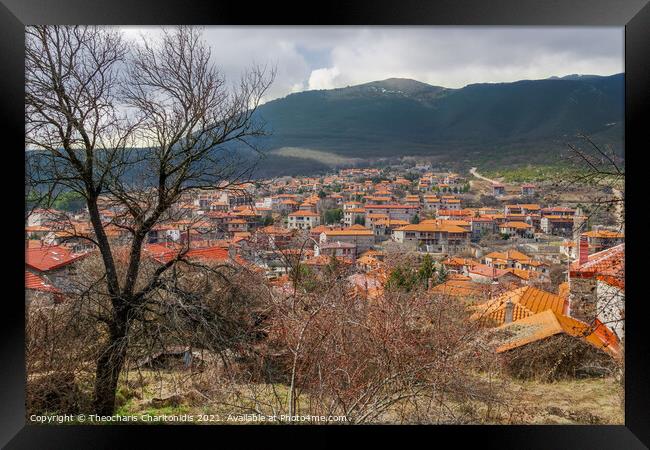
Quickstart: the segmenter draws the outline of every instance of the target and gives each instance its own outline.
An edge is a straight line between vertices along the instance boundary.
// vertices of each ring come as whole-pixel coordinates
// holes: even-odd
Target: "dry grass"
[[[507,380],[507,404],[496,407],[487,412],[484,404],[473,405],[474,412],[460,423],[474,423],[473,417],[482,423],[511,424],[624,424],[623,386],[613,378],[595,378],[547,383],[532,381]],[[239,385],[235,395],[218,392],[209,393],[209,399],[198,394],[196,388],[190,380],[179,378],[177,374],[145,372],[142,385],[134,386],[133,381],[129,383],[132,387],[126,388],[125,382],[122,393],[132,393],[120,408],[119,414],[149,414],[153,415],[208,414],[219,415],[221,420],[210,423],[234,423],[227,420],[229,414],[237,415],[257,410],[269,415],[274,412],[265,405],[250,400],[253,396],[265,403],[264,398],[271,403],[275,394],[286,399],[286,387],[279,385]],[[169,398],[177,394],[180,399],[179,404],[152,406],[152,398]],[[400,423],[398,411],[384,415],[382,422]],[[431,416],[426,423],[447,422],[444,418],[435,420]],[[457,411],[472,405],[459,403]]]
[[[530,381],[513,381],[511,385],[514,410],[511,423],[542,424],[624,424],[623,386],[613,378],[595,378],[591,379],[561,381],[550,383],[545,383]]]

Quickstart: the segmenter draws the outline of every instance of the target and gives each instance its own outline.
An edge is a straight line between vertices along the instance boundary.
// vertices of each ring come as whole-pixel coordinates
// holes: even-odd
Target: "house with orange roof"
[[[167,242],[175,242],[180,241],[181,236],[181,232],[180,228],[169,223],[159,223],[152,228],[147,235],[146,242],[150,243]]]
[[[316,212],[317,208],[316,203],[308,200],[305,200],[304,202],[300,204],[298,210],[301,211],[305,211]]]
[[[526,262],[532,260],[531,257],[514,249],[509,249],[504,252],[491,252],[483,257],[483,262],[490,267],[495,267],[503,269],[516,267],[517,262]]]
[[[499,183],[493,183],[492,186],[492,195],[499,197],[505,195],[505,187],[503,184]]]
[[[384,218],[380,218],[373,221],[371,218],[369,226],[373,231],[378,240],[385,240],[390,239],[392,235],[394,230],[400,227],[408,225],[410,223],[404,220]]]
[[[498,209],[493,207],[481,207],[479,208],[478,209],[478,213],[479,217],[480,217],[487,215],[491,215],[498,214],[502,211]]]
[[[27,308],[35,308],[54,305],[63,301],[63,293],[48,281],[45,277],[26,270],[25,273],[25,281],[26,293],[25,300]]]
[[[536,192],[536,186],[532,184],[526,183],[527,184],[523,184],[520,186],[521,190],[521,195],[525,197],[532,196],[534,196]]]
[[[440,197],[439,197],[435,195],[424,195],[423,198],[423,206],[425,210],[430,211],[436,211],[441,208],[442,203]]]
[[[374,256],[370,255],[366,253],[360,257],[356,261],[356,266],[360,271],[366,272],[377,269],[377,268],[381,267],[385,264]]]
[[[234,216],[227,221],[226,225],[228,233],[233,234],[237,233],[246,232],[249,230],[249,223],[245,220],[241,218]]]
[[[470,226],[471,236],[473,240],[478,240],[484,235],[493,233],[497,232],[498,228],[496,224],[495,220],[487,217],[471,217],[466,219]]]
[[[165,263],[179,257],[189,261],[195,261],[203,263],[247,264],[245,260],[237,256],[232,257],[228,249],[221,246],[211,246],[213,247],[193,248],[187,250],[184,248],[161,249],[157,247],[147,247],[146,250],[148,255],[161,264]]]
[[[357,253],[361,253],[369,249],[374,245],[375,239],[374,232],[370,229],[360,225],[354,225],[350,227],[338,230],[331,230],[325,231],[321,234],[319,239],[321,243],[341,242],[354,244],[357,248]]]
[[[582,233],[585,237],[586,235],[590,253],[595,253],[615,246],[624,243],[624,234],[620,232],[601,229],[599,230],[593,230]]]
[[[349,260],[353,260],[356,259],[357,251],[357,246],[353,243],[337,241],[333,242],[323,242],[314,245],[314,256],[327,256],[345,258]]]
[[[544,233],[553,235],[568,236],[572,235],[575,221],[573,215],[542,215],[540,222],[540,228]]]
[[[576,214],[576,210],[571,208],[558,206],[551,207],[542,208],[540,211],[542,217],[550,216],[557,217],[572,217]]]
[[[474,216],[474,212],[470,210],[452,209],[446,209],[444,204],[443,207],[437,210],[436,216],[438,219],[453,220],[451,219],[461,220],[465,220],[465,221]]]
[[[268,249],[270,250],[286,248],[290,244],[295,231],[273,225],[270,225],[256,230],[251,238],[251,242],[263,249]]]
[[[441,199],[441,209],[450,210],[460,210],[461,208],[461,200],[452,196],[442,196]]]
[[[318,271],[335,265],[340,268],[348,269],[353,263],[351,259],[346,257],[337,257],[325,255],[318,256],[313,256],[304,260],[303,263],[307,266]]]
[[[347,227],[360,223],[366,223],[366,210],[360,207],[358,208],[349,208],[344,210],[343,217],[343,222]]]
[[[421,192],[429,192],[431,189],[431,184],[429,180],[425,178],[420,178],[418,182],[418,190]]]
[[[517,214],[527,215],[530,214],[540,214],[541,208],[539,204],[506,204],[504,207],[504,215]]]
[[[389,219],[396,219],[411,222],[414,216],[418,214],[419,206],[415,205],[395,204],[371,205],[366,204],[364,207],[367,214],[383,214],[388,215]]]
[[[507,270],[494,267],[490,267],[481,263],[473,265],[467,269],[467,274],[474,282],[487,284],[496,282],[511,285],[520,285],[520,280],[518,277]]]
[[[47,246],[36,248],[29,248],[25,250],[25,255],[26,271],[34,274],[44,279],[48,284],[53,286],[62,291],[66,291],[73,288],[72,277],[76,273],[77,263],[87,256],[89,252],[81,253],[75,253],[69,247],[60,246]]]
[[[442,261],[442,264],[452,273],[467,274],[470,268],[479,263],[479,261],[469,258],[454,257],[450,257]]]
[[[470,246],[470,231],[457,225],[449,223],[443,220],[436,221],[427,221],[417,224],[413,224],[395,229],[393,233],[393,240],[419,250],[434,253],[444,253],[451,254],[460,253],[469,250]]]
[[[404,203],[408,205],[420,206],[421,201],[419,196],[417,195],[407,195],[404,199]]]
[[[533,226],[529,224],[524,222],[513,221],[509,221],[499,225],[499,232],[504,235],[512,237],[516,237],[529,238],[533,236]]]
[[[274,211],[281,212],[279,213],[284,213],[291,212],[297,210],[299,206],[298,202],[292,199],[283,199],[276,205],[274,205]]]
[[[466,231],[470,231],[470,223],[463,218],[455,218],[449,219],[438,218],[434,219],[426,219],[421,221],[420,223],[425,224],[439,224],[444,223],[444,224],[457,226],[466,230]]]
[[[363,207],[363,203],[358,201],[348,201],[343,203],[343,211],[347,211],[349,209],[358,209]]]
[[[304,230],[308,230],[319,225],[320,225],[320,214],[309,210],[300,210],[288,214],[288,228],[293,230],[295,229]]]

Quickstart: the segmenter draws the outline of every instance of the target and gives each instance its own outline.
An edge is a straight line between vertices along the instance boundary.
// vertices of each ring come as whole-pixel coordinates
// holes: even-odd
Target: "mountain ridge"
[[[527,80],[505,83],[477,83],[454,89],[435,86],[409,79],[391,78],[343,88],[305,91],[266,103],[259,108],[258,114],[268,125],[273,134],[265,144],[269,150],[286,147],[310,149],[329,152],[349,158],[374,159],[401,156],[426,156],[441,160],[455,160],[461,155],[477,153],[482,157],[491,157],[505,164],[530,156],[539,159],[535,152],[544,152],[548,156],[557,155],[578,132],[605,138],[605,142],[622,150],[623,143],[624,81],[623,73],[609,76],[585,76],[553,79]]]

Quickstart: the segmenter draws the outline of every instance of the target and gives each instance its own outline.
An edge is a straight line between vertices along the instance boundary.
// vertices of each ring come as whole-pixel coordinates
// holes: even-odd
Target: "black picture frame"
[[[312,11],[306,3],[280,5],[273,1],[254,5],[248,2],[204,0],[188,2],[168,0],[124,1],[70,0],[0,0],[0,26],[2,102],[1,114],[4,133],[4,196],[7,213],[4,243],[12,243],[11,251],[6,251],[2,308],[0,432],[0,445],[10,448],[129,448],[138,445],[155,446],[176,441],[181,445],[239,446],[274,445],[327,446],[346,441],[361,434],[365,445],[370,441],[392,446],[405,444],[439,446],[443,437],[457,445],[472,440],[483,447],[516,448],[648,448],[650,442],[648,340],[646,334],[647,304],[643,295],[644,283],[643,223],[643,153],[647,144],[643,119],[650,103],[650,7],[648,0],[520,0],[370,1],[318,3]],[[32,24],[96,24],[141,25],[184,24],[242,25],[531,25],[625,26],[625,139],[627,175],[626,184],[627,202],[634,206],[626,209],[626,234],[632,245],[626,246],[627,286],[625,405],[625,426],[382,426],[337,427],[333,426],[219,426],[215,427],[183,426],[40,426],[25,424],[24,313],[24,276],[19,263],[24,256],[23,216],[24,198],[16,187],[23,175],[20,147],[24,145],[24,26]],[[145,440],[146,444],[136,444],[135,437]]]

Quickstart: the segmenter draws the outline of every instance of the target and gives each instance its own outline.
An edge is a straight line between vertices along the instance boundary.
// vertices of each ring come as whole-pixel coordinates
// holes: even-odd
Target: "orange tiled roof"
[[[509,221],[499,226],[502,228],[510,228],[523,229],[527,229],[532,228],[532,225],[528,224],[524,222]]]
[[[587,262],[581,265],[578,260],[573,262],[570,266],[570,277],[591,277],[600,276],[605,281],[610,277],[617,279],[619,283],[624,284],[625,274],[625,244],[621,244],[602,251],[589,255]]]
[[[278,235],[288,235],[292,234],[292,231],[287,229],[272,225],[269,225],[259,230],[257,230],[263,234]],[[313,230],[319,227],[315,227]]]
[[[207,261],[226,261],[230,260],[228,249],[218,246],[213,246],[204,248],[191,249],[184,255],[184,259],[193,260],[191,259]],[[158,254],[153,258],[162,263],[172,260],[179,254],[179,250],[171,250],[167,252]]]
[[[527,270],[523,269],[511,268],[507,268],[506,271],[511,273],[519,278],[520,278],[524,280],[528,280],[541,277],[539,276],[541,275],[537,272]]]
[[[466,265],[470,266],[480,263],[476,260],[469,258],[455,257],[451,257],[441,262],[446,265],[453,266]]]
[[[333,230],[325,231],[326,236],[373,236],[372,230],[354,230],[347,228],[349,229]]]
[[[459,233],[468,233],[467,230],[456,225],[447,223],[446,221],[432,222],[424,221],[428,223],[422,222],[418,224],[414,224],[405,226],[397,229],[397,231],[407,231],[430,232],[436,232]]]
[[[66,247],[60,246],[46,246],[48,247],[32,248],[26,249],[25,255],[26,265],[42,272],[57,269],[65,266],[87,255],[85,254],[76,254]]]
[[[303,263],[307,265],[320,266],[326,266],[332,262],[332,257],[327,255],[320,255],[318,256],[314,256],[310,258],[305,260]],[[336,260],[341,263],[347,264],[351,264],[353,262],[349,259],[344,257],[335,256]]]
[[[489,265],[483,264],[478,263],[471,266],[468,271],[473,274],[480,275],[486,277],[500,277],[508,273],[506,270],[488,266]]]
[[[559,314],[563,314],[565,307],[565,298],[556,295],[531,286],[528,286],[508,291],[502,294],[486,303],[476,307],[477,311],[472,317],[475,319],[487,319],[495,321],[498,325],[504,323],[505,319],[505,309],[508,302],[513,303],[513,322],[521,319],[546,310],[551,310]]]
[[[510,260],[521,261],[526,261],[531,260],[531,257],[518,251],[513,249],[510,249],[505,252],[492,252],[486,255],[485,254],[485,258],[496,259]]]
[[[478,298],[483,299],[488,297],[490,293],[490,285],[482,283],[478,283],[467,280],[457,280],[451,279],[437,285],[429,290],[433,293],[452,297],[465,298]]]
[[[606,230],[596,230],[594,231],[590,231],[582,233],[582,235],[593,238],[624,238],[624,234],[622,233]]]
[[[310,211],[298,211],[288,214],[288,216],[293,217],[318,217],[319,215],[320,214]]]
[[[25,283],[26,289],[35,290],[46,292],[60,292],[58,289],[51,285],[43,278],[35,274],[25,270]]]
[[[472,279],[468,276],[467,276],[457,273],[452,273],[447,276],[447,280],[465,281],[469,281]]]
[[[540,340],[562,333],[579,338],[615,357],[620,356],[620,346],[617,338],[605,325],[598,321],[592,327],[587,324],[565,315],[559,314],[552,310],[546,310],[541,312],[501,326],[500,328],[513,331],[514,335],[496,349],[498,354]]]

